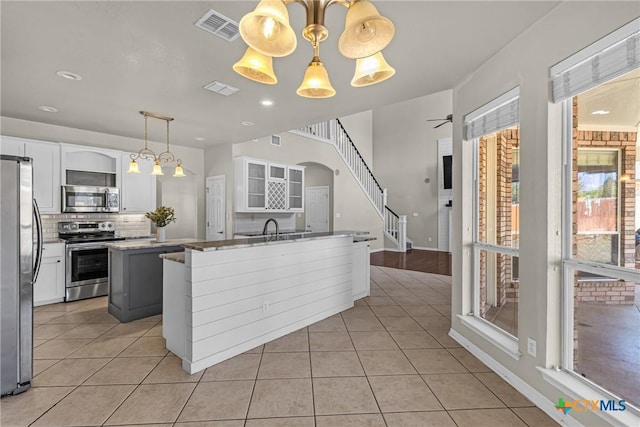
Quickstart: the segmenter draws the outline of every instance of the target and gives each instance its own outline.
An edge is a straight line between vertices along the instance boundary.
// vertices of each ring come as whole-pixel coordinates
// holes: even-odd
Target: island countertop
[[[163,247],[170,246],[181,246],[188,242],[194,242],[195,239],[191,238],[183,238],[181,239],[168,239],[164,242],[159,242],[155,239],[139,239],[127,241],[120,241],[105,243],[108,248],[116,250],[128,250]]]
[[[191,241],[187,243],[183,243],[182,246],[189,249],[200,251],[211,251],[243,248],[270,245],[275,244],[292,243],[312,240],[327,239],[339,237],[368,235],[370,233],[363,231],[336,231],[332,232],[304,233],[269,235],[256,237],[211,241]]]

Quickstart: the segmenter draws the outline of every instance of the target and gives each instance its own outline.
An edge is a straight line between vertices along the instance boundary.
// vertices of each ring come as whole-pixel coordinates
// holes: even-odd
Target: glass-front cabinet
[[[290,166],[272,163],[262,160],[243,157],[234,158],[235,180],[235,202],[236,212],[304,212],[304,166]]]
[[[296,212],[304,212],[304,167],[290,166],[287,168],[288,178],[288,200],[287,207],[289,211]]]

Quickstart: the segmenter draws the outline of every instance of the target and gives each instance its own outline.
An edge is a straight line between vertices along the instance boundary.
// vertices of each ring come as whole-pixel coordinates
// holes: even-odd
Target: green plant
[[[175,213],[173,208],[164,206],[161,206],[152,211],[145,213],[145,217],[150,219],[157,227],[163,227],[167,225],[172,222],[176,221]]]

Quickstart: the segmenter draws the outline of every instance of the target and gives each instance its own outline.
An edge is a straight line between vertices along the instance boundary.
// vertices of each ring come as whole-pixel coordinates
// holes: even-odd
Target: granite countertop
[[[159,257],[168,260],[184,264],[185,262],[185,253],[183,252],[176,252],[172,253],[160,254]]]
[[[271,235],[247,238],[213,241],[194,241],[187,243],[181,245],[184,247],[190,249],[201,251],[210,251],[232,249],[287,243],[294,243],[298,241],[305,241],[340,237],[368,235],[368,232],[356,231],[333,231],[335,232],[312,233],[287,234]]]
[[[57,237],[53,238],[48,238],[43,240],[43,243],[46,244],[61,243],[65,243],[65,240]]]
[[[188,242],[194,242],[195,239],[191,238],[185,238],[181,239],[168,239],[164,242],[159,242],[155,239],[141,239],[110,242],[105,244],[108,248],[116,250],[129,250],[149,248],[172,246],[180,246]]]

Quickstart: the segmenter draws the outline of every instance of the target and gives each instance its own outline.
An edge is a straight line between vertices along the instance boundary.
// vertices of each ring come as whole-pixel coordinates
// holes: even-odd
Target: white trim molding
[[[532,402],[540,409],[557,422],[562,425],[574,427],[583,426],[579,422],[572,417],[565,415],[560,411],[555,408],[555,403],[551,401],[538,391],[494,359],[454,329],[450,329],[449,336],[460,344],[514,388]]]
[[[523,354],[519,350],[519,342],[518,338],[514,337],[503,331],[499,328],[484,320],[474,315],[457,315],[458,318],[463,325],[467,327],[490,343],[497,347],[515,360],[519,360]]]

